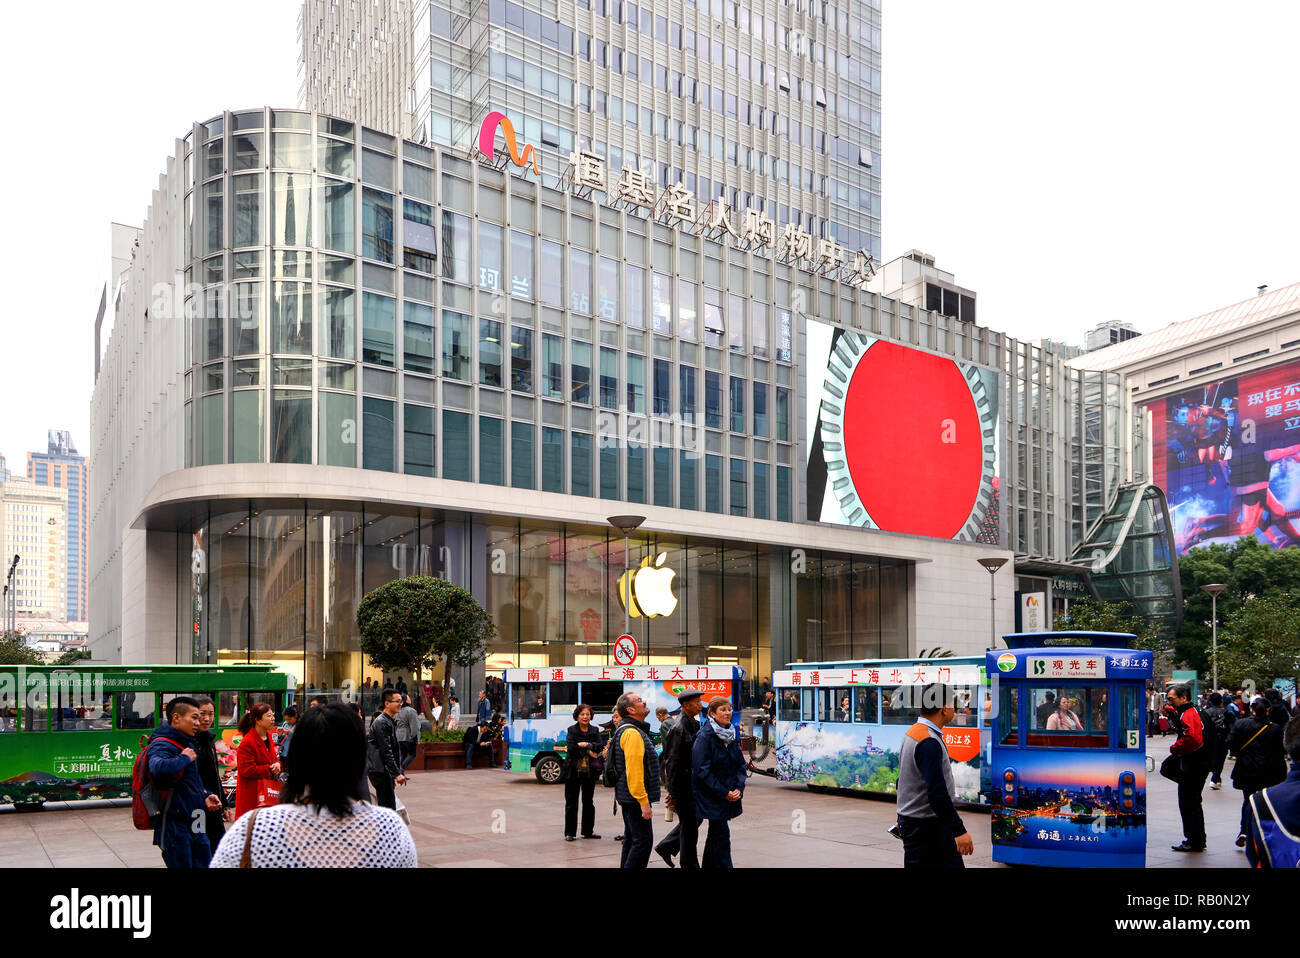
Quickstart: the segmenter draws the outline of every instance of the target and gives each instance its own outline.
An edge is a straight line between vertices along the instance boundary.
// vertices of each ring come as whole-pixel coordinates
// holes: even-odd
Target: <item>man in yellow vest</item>
[[[929,685],[920,690],[908,689],[914,694],[920,692],[920,718],[905,734],[900,751],[897,802],[898,821],[904,844],[904,867],[941,867],[964,868],[962,857],[973,854],[973,841],[955,808],[955,791],[950,761],[942,736],[942,728],[954,720],[955,712],[953,690],[946,685]]]

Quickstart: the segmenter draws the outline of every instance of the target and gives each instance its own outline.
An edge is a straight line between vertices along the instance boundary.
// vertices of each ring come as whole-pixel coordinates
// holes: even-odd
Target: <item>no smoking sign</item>
[[[616,663],[621,666],[630,666],[635,663],[639,648],[635,638],[628,634],[623,634],[614,642],[614,658]]]

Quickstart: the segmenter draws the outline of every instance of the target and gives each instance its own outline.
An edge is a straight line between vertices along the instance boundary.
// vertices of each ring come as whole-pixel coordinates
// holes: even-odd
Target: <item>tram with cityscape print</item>
[[[545,785],[562,781],[567,729],[574,723],[573,710],[581,703],[593,708],[592,723],[598,727],[610,723],[613,707],[623,693],[639,694],[650,710],[645,720],[649,725],[655,745],[659,745],[659,721],[654,713],[660,705],[675,713],[679,707],[677,695],[689,688],[701,691],[706,702],[720,696],[733,700],[733,726],[739,728],[739,694],[745,669],[735,666],[701,665],[667,665],[659,666],[606,666],[514,668],[504,669],[509,717],[506,734],[509,768],[516,771],[530,771]]]
[[[896,795],[903,735],[919,719],[922,688],[938,682],[954,689],[957,715],[942,733],[951,759],[958,803],[975,805],[986,804],[990,781],[987,770],[989,694],[983,656],[912,659],[883,659],[797,664],[772,676],[778,706],[774,732],[777,779],[805,783],[809,788],[853,794]]]

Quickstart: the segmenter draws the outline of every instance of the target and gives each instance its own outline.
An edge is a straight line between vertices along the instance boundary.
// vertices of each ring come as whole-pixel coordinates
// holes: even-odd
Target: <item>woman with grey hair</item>
[[[734,867],[731,857],[729,821],[742,815],[741,800],[746,781],[745,762],[731,719],[733,710],[730,699],[720,696],[710,701],[707,708],[708,716],[695,739],[692,751],[694,797],[698,816],[710,822],[701,864],[702,869],[730,869]]]

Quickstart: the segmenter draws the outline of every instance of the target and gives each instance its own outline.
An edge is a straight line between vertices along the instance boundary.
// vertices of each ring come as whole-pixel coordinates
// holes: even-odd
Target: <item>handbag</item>
[[[281,782],[277,779],[257,779],[257,807],[259,808],[278,804],[280,800]]]
[[[1160,775],[1176,783],[1180,782],[1182,775],[1180,756],[1171,753],[1162,763],[1160,769]]]

